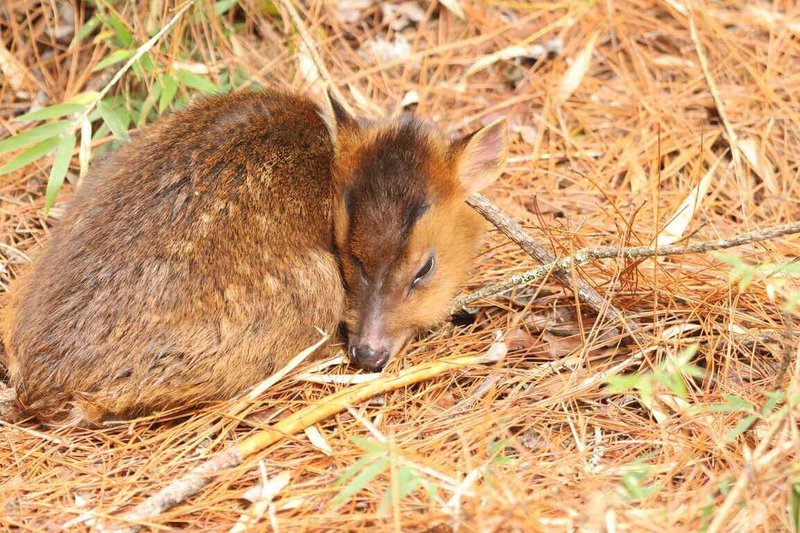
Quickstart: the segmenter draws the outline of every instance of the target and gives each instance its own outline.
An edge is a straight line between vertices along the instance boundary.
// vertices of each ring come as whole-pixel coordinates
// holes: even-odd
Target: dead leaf
[[[341,21],[350,24],[358,22],[362,17],[362,12],[373,5],[373,0],[339,0],[337,7],[338,8],[334,10]]]
[[[509,349],[526,349],[538,344],[537,339],[525,330],[517,328],[505,334],[505,341]]]
[[[411,44],[405,36],[399,34],[391,41],[381,38],[365,42],[365,47],[374,57],[380,63],[386,63],[397,60],[408,59],[412,52]]]
[[[9,51],[0,40],[0,72],[2,72],[10,87],[16,92],[25,89],[24,85],[29,73],[25,68]]]
[[[380,4],[383,21],[394,31],[399,31],[411,25],[420,23],[425,20],[426,12],[416,1],[408,1],[398,4],[394,4],[387,2]]]
[[[251,531],[266,512],[275,497],[281,490],[287,486],[290,480],[290,473],[285,471],[270,479],[266,479],[250,489],[244,494],[244,498],[252,502],[252,505],[242,514],[237,522],[230,530],[231,533],[241,533],[247,531]]]
[[[465,72],[464,76],[467,77],[479,72],[500,61],[506,61],[521,57],[535,59],[547,54],[546,48],[538,44],[526,47],[520,46],[513,46],[507,47],[495,52],[484,56],[480,58]]]
[[[660,55],[652,59],[651,62],[654,66],[665,68],[684,68],[692,70],[696,68],[695,64],[691,59],[667,55]]]
[[[467,20],[465,14],[458,1],[459,0],[439,0],[439,3],[450,11],[459,18],[463,20]]]
[[[316,425],[312,426],[308,426],[304,431],[311,444],[317,449],[328,456],[333,456],[333,450]]]
[[[557,95],[562,102],[568,100],[580,85],[590,65],[596,42],[599,36],[599,32],[595,32],[590,38],[584,49],[579,52],[562,78],[558,90]]]
[[[669,223],[664,228],[658,235],[656,241],[657,246],[662,246],[672,244],[680,240],[685,232],[706,195],[708,191],[710,184],[720,160],[718,159],[701,180],[699,184],[693,189],[669,219]]]
[[[402,99],[400,103],[400,108],[402,109],[419,103],[420,99],[419,94],[416,90],[412,90],[406,92]]]
[[[537,130],[533,126],[524,125],[520,126],[517,126],[513,128],[515,132],[519,133],[523,141],[530,146],[534,146],[536,142],[537,138]]]
[[[301,75],[308,85],[313,86],[317,85],[321,86],[323,82],[323,79],[319,70],[310,53],[308,48],[305,43],[300,41],[296,55],[298,63],[298,68]]]
[[[628,162],[628,175],[631,191],[635,193],[645,190],[648,186],[648,178],[642,166],[635,158],[631,158]]]
[[[766,187],[772,195],[778,195],[780,191],[774,176],[773,166],[764,153],[758,150],[755,139],[749,138],[739,138],[737,141],[737,147],[745,156],[753,170],[763,181]]]

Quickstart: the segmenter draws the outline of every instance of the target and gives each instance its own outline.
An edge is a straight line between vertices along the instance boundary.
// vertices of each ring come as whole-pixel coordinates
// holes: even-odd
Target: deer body
[[[229,398],[262,380],[320,337],[317,328],[332,333],[344,319],[351,342],[351,357],[362,367],[379,368],[415,330],[441,318],[467,268],[448,266],[455,258],[465,265],[477,246],[481,227],[458,194],[458,166],[447,141],[413,122],[367,125],[349,117],[335,102],[327,111],[306,98],[277,90],[213,97],[161,119],[92,170],[31,267],[13,284],[4,322],[8,370],[17,391],[19,407],[45,421],[96,423],[109,416],[129,416],[159,409]],[[409,299],[416,273],[436,247],[435,269],[442,281]],[[434,227],[464,240],[464,245],[444,247],[448,235],[434,236]],[[389,143],[406,138],[406,156],[379,141],[382,134]],[[416,179],[413,206],[401,198]],[[353,258],[375,271],[353,273]],[[381,287],[360,284],[367,274]],[[467,213],[468,223],[452,220]],[[419,152],[422,141],[431,153]],[[404,279],[394,287],[391,276]]]

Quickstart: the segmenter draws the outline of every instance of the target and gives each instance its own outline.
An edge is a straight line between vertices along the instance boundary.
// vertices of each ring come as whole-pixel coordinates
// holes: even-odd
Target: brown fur
[[[351,119],[334,101],[326,113],[304,97],[273,91],[213,97],[162,119],[93,170],[29,271],[14,283],[3,326],[10,373],[20,408],[46,421],[83,420],[96,423],[109,416],[127,416],[170,407],[228,398],[254,385],[318,338],[317,327],[331,333],[343,319],[352,343],[362,340],[365,329],[375,329],[393,354],[409,336],[441,319],[464,276],[482,233],[482,220],[463,203],[466,195],[495,179],[505,155],[505,127],[495,125],[453,143],[428,125],[408,117],[380,124]],[[410,284],[431,252],[437,255],[434,272],[412,288]],[[385,364],[355,359],[365,367]],[[362,283],[360,268],[372,279]]]
[[[331,332],[338,326],[344,299],[337,263],[332,251],[330,163],[334,147],[316,106],[306,99],[276,91],[214,97],[163,119],[93,170],[29,272],[14,284],[4,334],[10,373],[22,408],[44,420],[59,421],[76,416],[95,422],[107,415],[129,415],[167,407],[229,397],[258,382],[319,337],[315,327]]]

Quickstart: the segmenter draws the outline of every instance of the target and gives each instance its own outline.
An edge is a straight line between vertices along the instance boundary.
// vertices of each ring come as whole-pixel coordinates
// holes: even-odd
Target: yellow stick
[[[141,503],[121,519],[129,523],[143,522],[173,507],[201,490],[221,471],[239,465],[246,459],[283,439],[363,401],[385,392],[430,379],[455,369],[498,361],[506,354],[504,349],[490,349],[486,354],[445,358],[408,368],[396,375],[386,375],[369,382],[352,386],[332,394],[288,416],[274,425],[251,436],[234,446],[217,453],[182,477],[174,481]],[[139,530],[139,525],[130,526],[127,531]]]

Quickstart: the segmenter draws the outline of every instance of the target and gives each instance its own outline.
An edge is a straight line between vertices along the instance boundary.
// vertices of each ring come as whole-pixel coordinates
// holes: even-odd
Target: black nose
[[[354,345],[349,348],[351,361],[356,367],[370,371],[380,371],[388,361],[389,357],[389,350],[386,348],[377,348],[367,345]]]

